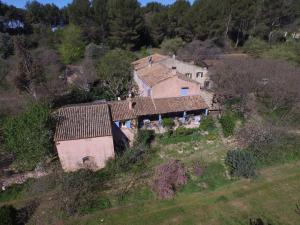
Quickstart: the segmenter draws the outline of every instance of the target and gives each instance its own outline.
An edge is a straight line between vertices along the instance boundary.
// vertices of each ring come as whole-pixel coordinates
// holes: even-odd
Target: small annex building
[[[115,154],[114,149],[114,143],[112,133],[112,129],[109,108],[107,104],[97,104],[93,105],[74,105],[60,108],[56,113],[57,123],[54,139],[59,158],[63,169],[66,171],[74,171],[80,168],[84,168],[88,167],[95,170],[104,167],[107,160],[114,157]]]
[[[57,120],[57,124],[54,139],[58,154],[62,167],[66,171],[74,171],[83,168],[90,168],[95,170],[104,168],[107,160],[114,158],[115,154],[115,146],[124,141],[133,141],[133,136],[138,129],[149,129],[149,127],[145,127],[145,120],[160,127],[163,118],[170,118],[174,119],[179,118],[186,122],[188,117],[192,121],[194,117],[208,114],[208,106],[200,96],[191,96],[168,98],[162,98],[154,99],[150,97],[143,97],[129,98],[126,100],[72,105],[63,107],[59,109],[54,113]],[[155,129],[154,125],[151,129]]]

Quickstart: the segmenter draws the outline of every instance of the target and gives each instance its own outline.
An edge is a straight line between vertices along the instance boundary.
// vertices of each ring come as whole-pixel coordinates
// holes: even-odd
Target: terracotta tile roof
[[[170,98],[166,98],[154,99],[154,101],[156,108],[157,113],[162,114],[170,113],[175,112],[192,111],[197,110],[204,109],[208,108],[208,105],[207,105],[202,97],[197,95],[197,96],[176,97]]]
[[[152,63],[154,64],[163,60],[164,60],[168,58],[168,56],[166,56],[158,54],[154,54],[147,57],[143,58],[133,62],[132,65],[133,65],[135,70],[139,70],[145,67],[148,67],[149,61],[149,57],[153,58],[152,59]]]
[[[173,72],[165,66],[160,64],[153,64],[152,66],[148,66],[139,70],[137,73],[138,77],[150,87],[152,87],[161,82],[174,76],[175,75],[171,73]]]
[[[150,97],[142,97],[134,98],[130,101],[133,103],[133,109],[130,109],[129,106],[130,105],[129,100],[114,102],[108,102],[111,108],[112,116],[113,121],[117,121],[130,119],[135,118],[140,116],[151,115],[163,114],[175,112],[192,111],[197,110],[209,108],[201,96],[188,96],[186,97],[179,97],[167,98],[153,99]],[[122,107],[119,106],[122,105]]]
[[[61,108],[57,110],[56,114],[58,121],[55,134],[54,140],[57,141],[71,140],[87,138],[99,137],[104,136],[108,136],[112,135],[111,119],[110,117],[109,108],[107,104],[93,104],[89,105],[80,105],[68,106]]]
[[[115,101],[104,103],[95,103],[74,105],[63,107],[57,110],[55,114],[58,120],[54,140],[57,141],[73,140],[105,136],[112,136],[112,131],[111,120],[116,121],[120,121],[132,119],[141,116],[163,114],[175,112],[191,111],[209,108],[208,107],[204,100],[199,96],[189,96],[185,97],[165,98],[157,99],[153,99],[149,97],[139,97],[129,100],[119,101]],[[134,107],[130,110],[130,103]]]
[[[111,101],[113,102],[108,102],[109,107],[110,105],[111,116],[113,121],[120,121],[128,119],[132,119],[136,117],[133,111],[131,110],[129,110],[129,102],[127,101]]]

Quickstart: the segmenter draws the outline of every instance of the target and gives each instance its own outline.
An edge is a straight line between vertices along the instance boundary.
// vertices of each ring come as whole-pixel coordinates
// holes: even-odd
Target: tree
[[[36,99],[37,99],[37,86],[42,83],[44,82],[43,68],[41,67],[39,63],[37,63],[35,59],[33,59],[30,53],[26,48],[26,45],[23,39],[15,36],[14,41],[14,45],[17,57],[18,57],[18,74],[15,80],[16,85],[17,87],[20,91],[24,91],[30,94]]]
[[[133,57],[130,52],[124,50],[116,49],[110,51],[103,56],[98,63],[98,75],[100,82],[100,88],[104,88],[114,100],[119,97],[129,96],[127,94],[131,91],[133,83],[132,67],[131,62],[133,61]]]
[[[73,0],[71,4],[68,5],[68,10],[69,22],[76,25],[83,25],[87,23],[88,21],[92,19],[92,13],[91,4],[89,0]]]
[[[188,1],[184,0],[178,0],[180,1],[175,1],[175,3],[169,7],[168,12],[168,24],[167,31],[168,37],[172,38],[176,37],[180,37],[185,40],[187,30],[185,30],[185,25],[186,19],[185,21],[185,16],[188,12],[190,8],[190,4]]]
[[[177,53],[177,50],[184,46],[184,41],[180,38],[175,38],[173,39],[166,39],[162,42],[161,47],[161,48],[165,54],[170,54],[172,55]]]
[[[54,26],[58,25],[61,21],[61,13],[59,9],[56,5],[52,4],[46,4],[44,5],[35,0],[26,3],[26,18],[28,22],[32,24],[36,24],[41,23],[49,26],[50,25]]]
[[[108,0],[108,6],[109,30],[109,41],[112,47],[118,47],[126,49],[133,49],[138,46],[139,46],[141,38],[141,34],[144,28],[144,22],[142,17],[140,8],[139,3],[135,0]]]
[[[157,197],[161,199],[165,199],[172,198],[174,195],[176,190],[177,190],[182,186],[186,184],[188,179],[187,178],[186,172],[184,166],[185,165],[178,160],[170,160],[170,161],[156,168],[154,181],[153,182],[153,190],[157,195]]]
[[[5,205],[1,207],[0,208],[0,217],[1,225],[17,225],[17,211],[13,206],[9,205]]]
[[[60,54],[61,54],[63,59],[63,63],[68,64],[72,63],[78,60],[84,56],[85,44],[80,27],[74,25],[70,25],[65,28],[64,29],[62,35],[62,42],[59,47]]]
[[[228,152],[227,153],[225,163],[229,168],[230,172],[231,175],[235,177],[241,177],[250,178],[255,176],[256,163],[254,157],[251,152],[243,150],[232,150]]]
[[[101,40],[102,40],[107,37],[108,29],[108,21],[107,4],[108,0],[93,0],[92,3],[92,7],[95,23],[96,21],[97,26],[101,27],[100,28],[101,36]]]
[[[37,164],[44,161],[46,156],[50,155],[52,148],[52,135],[51,128],[52,124],[50,118],[50,112],[48,107],[44,105],[38,104],[34,104],[29,106],[28,106],[26,110],[21,114],[17,116],[9,117],[4,121],[3,130],[4,141],[5,145],[10,152],[15,155],[16,159],[14,163],[17,169],[24,170],[30,170],[34,169]]]
[[[14,48],[12,39],[9,34],[5,33],[0,33],[0,58],[1,56],[4,60],[5,59],[9,56],[13,54]]]
[[[159,12],[146,15],[145,21],[147,29],[148,30],[151,42],[154,46],[159,46],[164,39],[167,35],[166,31],[168,26],[168,16],[167,11],[168,10],[164,9],[163,10]]]

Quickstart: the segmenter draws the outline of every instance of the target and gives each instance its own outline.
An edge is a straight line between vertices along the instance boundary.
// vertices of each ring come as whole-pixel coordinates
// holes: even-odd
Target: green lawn
[[[243,224],[248,225],[250,218],[261,218],[265,221],[275,225],[299,224],[300,219],[300,215],[295,212],[296,204],[300,202],[300,194],[299,190],[300,184],[300,162],[296,162],[262,170],[259,177],[255,181],[243,180],[236,181],[226,185],[222,186],[213,191],[206,191],[190,193],[182,192],[177,195],[175,199],[166,201],[149,200],[96,212],[82,217],[73,218],[64,222],[71,225],[97,225],[101,224],[124,225],[132,225],[183,224],[205,224],[209,225],[213,224],[228,225],[232,224],[241,225]]]

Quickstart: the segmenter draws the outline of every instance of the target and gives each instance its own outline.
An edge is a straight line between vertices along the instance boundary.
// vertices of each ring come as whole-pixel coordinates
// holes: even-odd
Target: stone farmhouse
[[[162,123],[162,119],[167,117],[172,118],[182,125],[199,125],[200,117],[208,114],[208,106],[201,97],[197,96],[193,96],[166,98],[160,98],[156,99],[149,97],[128,98],[127,100],[101,103],[80,104],[62,107],[55,112],[57,120],[57,125],[54,139],[58,154],[62,167],[66,171],[74,171],[81,168],[85,168],[100,169],[104,167],[107,160],[115,157],[115,146],[119,144],[130,144],[133,140],[134,135],[138,129],[152,129],[158,132],[163,128]]]
[[[127,146],[132,144],[138,129],[150,129],[158,133],[166,132],[163,126],[163,118],[172,118],[177,126],[194,127],[199,126],[202,117],[207,115],[213,98],[205,90],[209,85],[209,81],[207,68],[203,68],[190,64],[182,62],[170,57],[157,54],[147,57],[133,62],[134,70],[134,79],[138,87],[138,91],[139,95],[133,98],[131,96],[125,100],[111,101],[108,102],[104,101],[87,104],[81,104],[62,107],[55,112],[57,120],[57,125],[54,139],[60,161],[62,166],[65,171],[74,171],[81,168],[86,168],[99,169],[103,168],[109,159],[114,158],[116,146]]]

